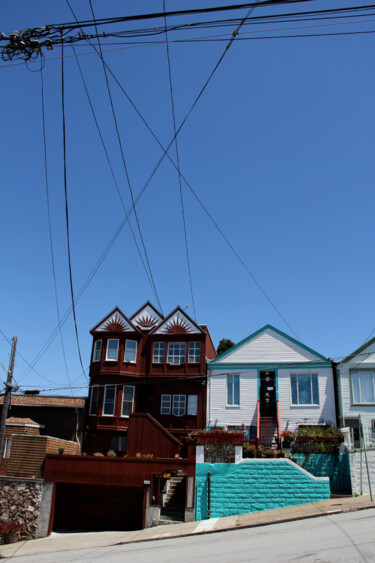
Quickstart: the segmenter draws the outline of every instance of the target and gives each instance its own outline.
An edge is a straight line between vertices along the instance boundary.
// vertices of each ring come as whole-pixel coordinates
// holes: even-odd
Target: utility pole
[[[7,373],[7,380],[5,384],[5,388],[3,404],[2,413],[0,424],[0,461],[3,457],[4,451],[4,441],[6,422],[7,416],[11,398],[11,393],[14,388],[12,384],[13,372],[14,367],[16,350],[17,342],[17,337],[13,337],[12,342],[12,346],[9,365],[9,369]]]

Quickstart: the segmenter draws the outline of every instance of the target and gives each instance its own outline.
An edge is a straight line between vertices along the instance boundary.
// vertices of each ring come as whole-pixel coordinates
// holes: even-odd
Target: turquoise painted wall
[[[316,481],[298,468],[298,466],[285,460],[260,460],[248,460],[244,463],[238,464],[228,464],[218,463],[214,464],[204,463],[196,465],[196,520],[207,519],[207,473],[211,472],[211,518],[248,513],[253,512],[309,503],[330,498],[330,488],[329,481]]]
[[[313,475],[318,476],[324,476],[330,478],[331,493],[336,494],[352,494],[350,473],[349,452],[345,452],[343,455],[327,454],[292,454],[292,458],[296,459],[297,463]]]

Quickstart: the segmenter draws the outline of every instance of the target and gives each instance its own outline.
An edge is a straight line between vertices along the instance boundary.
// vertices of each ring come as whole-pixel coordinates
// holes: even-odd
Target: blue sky
[[[312,38],[235,41],[179,135],[180,169],[266,293],[291,327],[287,326],[238,261],[185,186],[183,191],[197,321],[208,325],[215,344],[224,336],[237,342],[269,322],[325,356],[339,358],[359,347],[375,328],[374,280],[374,181],[375,83],[373,64],[375,34]],[[31,364],[56,327],[57,317],[51,262],[45,185],[41,106],[41,77],[36,63],[29,68],[15,61],[0,64],[2,81],[1,220],[2,259],[0,328],[8,338],[18,336],[18,352]],[[72,270],[75,294],[80,290],[124,215],[95,127],[74,57],[65,58],[67,164]],[[166,158],[136,207],[164,315],[180,304],[193,316],[186,260],[177,173]],[[147,300],[157,305],[127,225],[75,307],[84,366],[89,367],[91,348],[90,329],[117,305],[130,317]],[[172,139],[173,131],[165,44],[117,50],[103,42],[106,61],[164,145]],[[63,177],[60,49],[47,52],[44,76],[50,203],[58,297],[62,316],[71,304],[68,271]],[[224,42],[170,43],[171,63],[177,124],[181,122],[226,46]],[[135,196],[140,192],[162,152],[114,82],[110,81],[129,174]],[[77,51],[125,203],[131,205],[99,58],[83,41]],[[17,0],[0,4],[1,31],[8,33],[26,28],[73,21],[65,0]],[[54,389],[68,387],[59,334],[32,371],[18,355],[14,376],[23,388]],[[87,384],[79,363],[73,320],[71,315],[62,328],[69,378],[76,394],[86,394]],[[162,10],[162,2],[120,3],[108,0],[93,3],[97,18]],[[314,1],[276,11],[309,10],[363,4],[357,1]],[[375,30],[374,21],[323,28],[299,29],[298,33]],[[167,10],[215,5],[220,2],[167,1]],[[70,0],[79,19],[91,19],[88,0]],[[0,362],[8,365],[10,345],[0,334]],[[257,8],[253,15],[271,13],[271,9]]]

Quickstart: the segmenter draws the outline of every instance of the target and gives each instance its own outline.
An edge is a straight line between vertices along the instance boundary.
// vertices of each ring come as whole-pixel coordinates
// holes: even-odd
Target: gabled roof
[[[354,361],[365,361],[366,357],[366,355],[362,355],[362,360],[361,359],[357,360],[355,360],[356,356],[360,355],[363,351],[372,346],[375,342],[375,337],[374,337],[362,345],[349,355],[339,362],[341,364],[348,362]],[[369,353],[370,354],[374,354],[375,356],[375,346],[373,352]]]
[[[137,311],[137,312],[130,317],[131,322],[140,330],[143,331],[148,332],[157,326],[164,318],[162,314],[148,301]]]
[[[114,332],[118,333],[125,332],[139,332],[138,328],[134,326],[130,320],[123,314],[119,307],[116,307],[90,331],[91,334],[95,332]]]
[[[254,333],[253,333],[225,352],[210,362],[207,366],[211,369],[217,369],[223,367],[242,367],[260,365],[269,365],[271,366],[297,364],[295,365],[309,364],[318,362],[318,365],[329,365],[329,361],[327,358],[281,331],[268,324]]]
[[[61,407],[84,408],[85,404],[85,398],[81,397],[52,396],[34,395],[20,395],[12,394],[11,399],[11,406],[22,406],[45,407]],[[4,395],[0,395],[0,405],[3,404]]]
[[[151,334],[205,334],[205,331],[197,324],[196,324],[179,306],[157,326],[151,331]]]

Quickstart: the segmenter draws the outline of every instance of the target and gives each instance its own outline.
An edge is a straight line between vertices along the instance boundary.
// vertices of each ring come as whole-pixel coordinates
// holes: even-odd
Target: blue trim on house
[[[213,370],[221,370],[231,369],[238,370],[248,369],[267,370],[265,369],[273,370],[282,369],[288,368],[292,370],[296,369],[321,368],[331,367],[331,362],[327,360],[323,361],[305,362],[282,362],[262,364],[254,363],[221,363],[216,365],[211,363],[211,362],[207,364],[208,369]]]
[[[266,330],[270,329],[281,336],[293,343],[296,344],[305,350],[309,352],[323,360],[328,361],[328,359],[311,348],[308,347],[302,343],[293,338],[269,324],[267,324],[262,328],[256,331],[222,354],[218,356],[207,364],[209,368],[213,364],[217,364],[218,360],[223,358],[227,356],[244,344],[253,339],[260,334]]]

